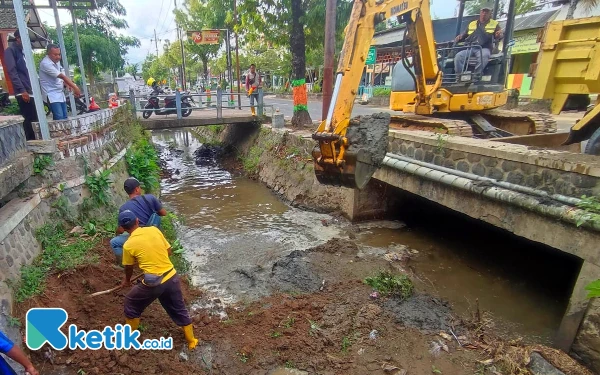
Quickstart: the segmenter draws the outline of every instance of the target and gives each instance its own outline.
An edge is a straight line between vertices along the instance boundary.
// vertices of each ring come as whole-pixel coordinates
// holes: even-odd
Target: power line
[[[162,15],[162,11],[164,4],[164,0],[162,0],[161,3],[160,11],[158,13],[159,17],[158,15],[157,22],[154,29],[156,33],[156,28],[157,28],[160,21],[160,16]]]

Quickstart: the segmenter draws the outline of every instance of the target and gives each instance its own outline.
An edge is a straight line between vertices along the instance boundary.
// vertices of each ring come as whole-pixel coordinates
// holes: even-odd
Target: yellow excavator
[[[509,92],[505,89],[506,67],[506,54],[492,55],[488,64],[482,72],[476,73],[477,60],[470,59],[464,73],[454,74],[454,54],[462,49],[482,48],[477,45],[466,45],[443,49],[436,49],[430,12],[429,0],[355,0],[345,36],[335,79],[335,85],[327,117],[312,136],[319,144],[312,150],[317,181],[323,184],[363,189],[385,157],[389,128],[433,130],[437,132],[470,137],[493,138],[555,131],[556,124],[549,115],[503,111],[496,109],[506,104]],[[390,109],[404,112],[400,117],[382,114],[351,120],[350,118],[376,25],[397,16],[399,22],[406,25],[403,43],[401,61],[394,67],[390,103]]]

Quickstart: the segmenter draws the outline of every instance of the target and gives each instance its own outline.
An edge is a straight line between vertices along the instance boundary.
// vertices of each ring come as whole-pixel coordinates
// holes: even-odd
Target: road
[[[552,116],[556,119],[559,132],[568,132],[572,125],[585,114],[583,112],[567,112]],[[279,109],[287,119],[291,119],[293,112],[293,101],[290,99],[285,99],[277,98],[274,96],[267,96],[265,99],[265,105],[273,105],[274,110]],[[379,107],[367,105],[363,105],[356,103],[353,108],[352,117],[363,115],[369,115],[373,113],[386,112],[397,115],[399,112],[393,111],[385,107]],[[308,103],[309,112],[313,120],[320,120],[322,111],[322,102],[314,100]],[[267,115],[270,115],[270,109],[267,109]]]
[[[278,110],[283,113],[286,119],[291,119],[293,112],[293,100],[277,98],[274,96],[267,96],[264,100],[266,105],[272,105],[274,110],[280,109]],[[365,105],[355,104],[353,109],[352,116],[353,117],[361,115],[369,115],[373,113],[385,112],[392,113],[397,113],[387,108],[378,107]],[[321,120],[322,108],[322,101],[308,101],[308,109],[312,120]],[[270,115],[270,110],[267,110],[267,115]]]

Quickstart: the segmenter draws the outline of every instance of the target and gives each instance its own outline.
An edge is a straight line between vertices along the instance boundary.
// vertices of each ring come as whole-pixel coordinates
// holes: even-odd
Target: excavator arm
[[[407,25],[407,31],[403,48],[411,53],[417,97],[415,108],[417,114],[432,114],[431,97],[441,84],[441,73],[438,68],[432,23],[430,17],[429,0],[355,0],[350,19],[345,31],[345,38],[337,69],[334,89],[327,117],[321,124],[312,137],[319,142],[313,151],[316,178],[323,184],[362,189],[368,182],[382,161],[387,149],[387,138],[390,120],[389,115],[382,115],[351,122],[350,118],[368,53],[377,24],[393,17],[398,17],[399,21]]]

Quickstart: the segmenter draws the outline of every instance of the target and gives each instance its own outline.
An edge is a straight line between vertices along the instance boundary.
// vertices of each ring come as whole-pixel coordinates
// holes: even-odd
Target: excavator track
[[[470,124],[462,120],[438,118],[418,115],[406,114],[408,115],[396,116],[392,116],[390,126],[391,129],[405,130],[417,130],[432,131],[444,134],[467,137],[473,137],[473,130]]]
[[[491,124],[500,129],[508,131],[516,135],[540,134],[549,133],[556,133],[557,129],[557,122],[550,114],[531,112],[523,112],[498,109],[493,109],[481,113]]]
[[[549,114],[529,112],[516,112],[505,110],[495,109],[479,113],[495,127],[509,132],[516,135],[522,135],[552,133],[557,132],[557,124],[553,117]],[[401,130],[419,130],[430,131],[457,136],[470,137],[475,137],[472,125],[468,121],[459,119],[443,118],[408,114],[400,116],[392,116],[391,121],[390,128]],[[464,116],[468,117],[467,112]]]

